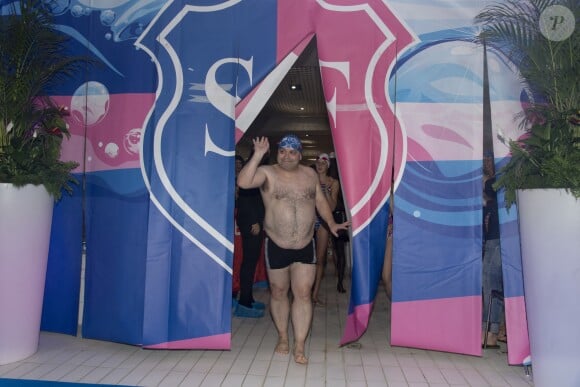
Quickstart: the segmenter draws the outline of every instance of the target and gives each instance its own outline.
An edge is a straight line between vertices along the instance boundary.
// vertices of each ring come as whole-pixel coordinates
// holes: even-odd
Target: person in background
[[[239,188],[237,184],[237,178],[239,173],[244,166],[245,162],[242,156],[236,153],[235,158],[235,191],[234,212],[235,236],[239,235],[239,229],[237,221],[238,203],[238,198]],[[240,254],[234,252],[233,275],[232,298],[232,306],[234,309],[237,304],[238,292],[238,287],[236,284],[236,278],[239,278],[239,270],[240,264],[239,260]],[[234,243],[236,246],[236,237],[234,237]]]
[[[242,156],[240,155],[236,155],[235,158],[235,172],[236,180],[239,173],[243,167],[245,163],[245,162]]]
[[[236,207],[237,209],[237,203],[239,187],[237,185],[237,177],[239,173],[243,167],[245,163],[245,162],[242,156],[236,154],[235,159],[235,178],[236,182],[235,189],[235,196],[236,202],[235,200]]]
[[[315,305],[325,306],[319,298],[319,292],[326,265],[326,261],[330,235],[328,226],[321,217],[317,215],[317,219],[315,225],[316,235],[315,233],[316,243],[316,277],[312,293],[312,298]],[[338,195],[340,190],[340,186],[338,180],[329,176],[330,158],[327,153],[322,153],[317,157],[316,164],[316,170],[323,195],[328,204],[331,211],[334,211],[337,204]]]
[[[503,300],[496,298],[493,301],[489,318],[490,322],[489,331],[487,331],[488,307],[492,290],[496,290],[503,294],[503,280],[499,224],[497,198],[496,191],[492,188],[495,181],[494,159],[492,154],[486,153],[484,160],[484,190],[483,195],[485,201],[483,211],[484,244],[482,285],[483,301],[482,326],[482,346],[487,335],[487,348],[499,348],[498,341],[499,328],[503,313]]]
[[[234,315],[238,317],[260,318],[264,316],[265,312],[265,304],[254,299],[253,294],[254,279],[264,240],[263,223],[265,211],[259,188],[247,189],[239,188],[238,194],[237,217],[237,223],[242,239],[242,259],[240,271],[240,283],[239,298],[234,310]],[[269,154],[265,153],[259,165],[263,165],[267,163]]]
[[[266,258],[271,294],[270,311],[278,333],[278,341],[275,348],[275,353],[286,354],[290,352],[288,328],[290,316],[294,333],[294,345],[293,354],[295,362],[299,364],[307,364],[308,360],[305,353],[305,343],[311,327],[313,304],[312,306],[311,292],[316,273],[316,261],[314,237],[315,212],[317,211],[328,226],[331,233],[336,236],[339,229],[347,229],[350,223],[335,224],[325,193],[321,189],[316,172],[309,167],[301,164],[302,154],[302,144],[297,136],[288,133],[278,144],[277,161],[275,165],[259,165],[260,161],[270,148],[267,137],[259,137],[253,140],[254,154],[245,165],[238,177],[238,185],[244,189],[259,188],[265,205],[264,230],[267,236],[265,244]],[[293,297],[290,303],[289,290]]]
[[[345,251],[346,247],[346,243],[349,239],[348,233],[344,231],[340,231],[338,237],[332,236],[332,247],[334,251],[335,266],[337,275],[337,292],[345,294],[346,290],[343,283],[346,269],[346,255]],[[335,222],[340,223],[344,222],[347,220],[345,203],[342,194],[342,190],[338,189],[337,203],[333,213]],[[340,182],[337,161],[332,152],[330,155],[330,164],[329,175],[338,181],[340,186]]]

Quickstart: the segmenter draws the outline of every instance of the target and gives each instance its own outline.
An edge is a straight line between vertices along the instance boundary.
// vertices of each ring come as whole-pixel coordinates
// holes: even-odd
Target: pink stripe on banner
[[[524,359],[530,355],[530,346],[528,336],[528,331],[525,304],[525,300],[523,296],[506,298],[505,297],[506,323],[508,343],[508,363],[511,365],[521,365]]]
[[[277,35],[277,55],[276,62],[278,63],[291,51],[293,51],[297,43],[303,40],[306,36],[315,32],[314,22],[311,10],[316,4],[310,0],[278,0],[277,23],[278,28]]]
[[[419,103],[399,103],[398,108],[398,114],[402,122],[409,140],[407,157],[408,161],[455,160],[472,160],[481,159],[483,154],[481,135],[483,125],[481,107],[480,105],[466,104],[435,103],[431,104]]]
[[[353,313],[348,315],[344,332],[343,336],[340,342],[340,346],[357,340],[361,337],[368,327],[368,323],[373,304],[371,303],[356,306]]]
[[[140,168],[140,143],[145,120],[155,101],[155,93],[148,94],[116,94],[86,97],[93,104],[89,107],[85,100],[66,96],[54,97],[59,104],[67,107],[71,113],[67,120],[70,126],[71,139],[63,142],[62,160],[74,160],[81,164],[77,172],[82,171],[82,165],[85,136],[87,141],[86,160],[86,172],[135,168]]]
[[[231,333],[217,335],[204,337],[161,343],[147,346],[143,346],[143,348],[154,349],[199,349],[222,350],[227,350],[231,349]]]
[[[482,300],[481,296],[462,297],[420,301],[400,302],[392,302],[391,334],[391,345],[395,346],[410,347],[480,356],[482,352],[481,341]]]

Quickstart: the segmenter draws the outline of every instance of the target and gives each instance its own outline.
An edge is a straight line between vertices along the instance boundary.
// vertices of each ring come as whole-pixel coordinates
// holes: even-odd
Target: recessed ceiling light
[[[300,107],[299,110],[303,111],[306,109],[304,107]]]
[[[294,83],[290,85],[290,89],[293,90],[301,90],[301,85],[299,84],[294,84]]]

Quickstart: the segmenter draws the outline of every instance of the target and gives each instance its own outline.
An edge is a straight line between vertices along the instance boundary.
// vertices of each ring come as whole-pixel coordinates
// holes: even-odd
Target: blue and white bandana
[[[296,135],[292,134],[287,134],[289,135],[284,136],[278,144],[279,148],[290,148],[295,150],[299,152],[302,152],[302,145],[300,140]]]

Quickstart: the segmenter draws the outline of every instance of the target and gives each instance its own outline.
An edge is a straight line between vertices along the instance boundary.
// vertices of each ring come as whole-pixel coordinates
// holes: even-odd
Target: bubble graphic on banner
[[[53,15],[58,15],[62,14],[67,10],[70,5],[70,0],[45,0],[44,5],[47,6],[51,13],[55,14]]]
[[[115,158],[118,156],[119,152],[119,147],[117,144],[113,143],[110,143],[105,146],[105,154],[111,158]]]
[[[61,15],[68,11],[74,18],[79,18],[91,15],[94,12],[99,12],[99,19],[102,25],[110,28],[110,32],[105,35],[105,39],[119,42],[130,39],[135,39],[142,34],[145,28],[165,4],[168,0],[144,0],[140,2],[132,0],[42,0],[53,15]],[[139,3],[138,7],[135,3]]]
[[[93,81],[89,81],[79,86],[73,95],[71,102],[71,111],[72,115],[79,123],[88,125],[89,126],[94,125],[103,120],[103,119],[108,113],[110,97],[108,89],[101,83]]]
[[[141,128],[135,128],[128,131],[125,135],[123,141],[123,146],[126,152],[133,155],[138,154],[140,149],[141,134],[142,132]]]
[[[136,38],[141,35],[144,29],[155,16],[165,3],[165,0],[150,0],[144,3],[139,7],[120,7],[116,9],[117,17],[115,21],[111,26],[111,31],[113,35],[113,41],[117,42]]]
[[[97,1],[91,0],[78,0],[79,3],[88,7],[92,7],[96,9],[113,8],[121,6],[134,0],[101,0]]]
[[[103,10],[100,15],[100,20],[102,24],[106,26],[110,26],[114,21],[116,17],[116,15],[114,11],[110,10]]]
[[[72,6],[70,12],[72,16],[77,17],[88,16],[93,11],[89,8],[86,8],[82,6],[77,4],[77,5]]]

